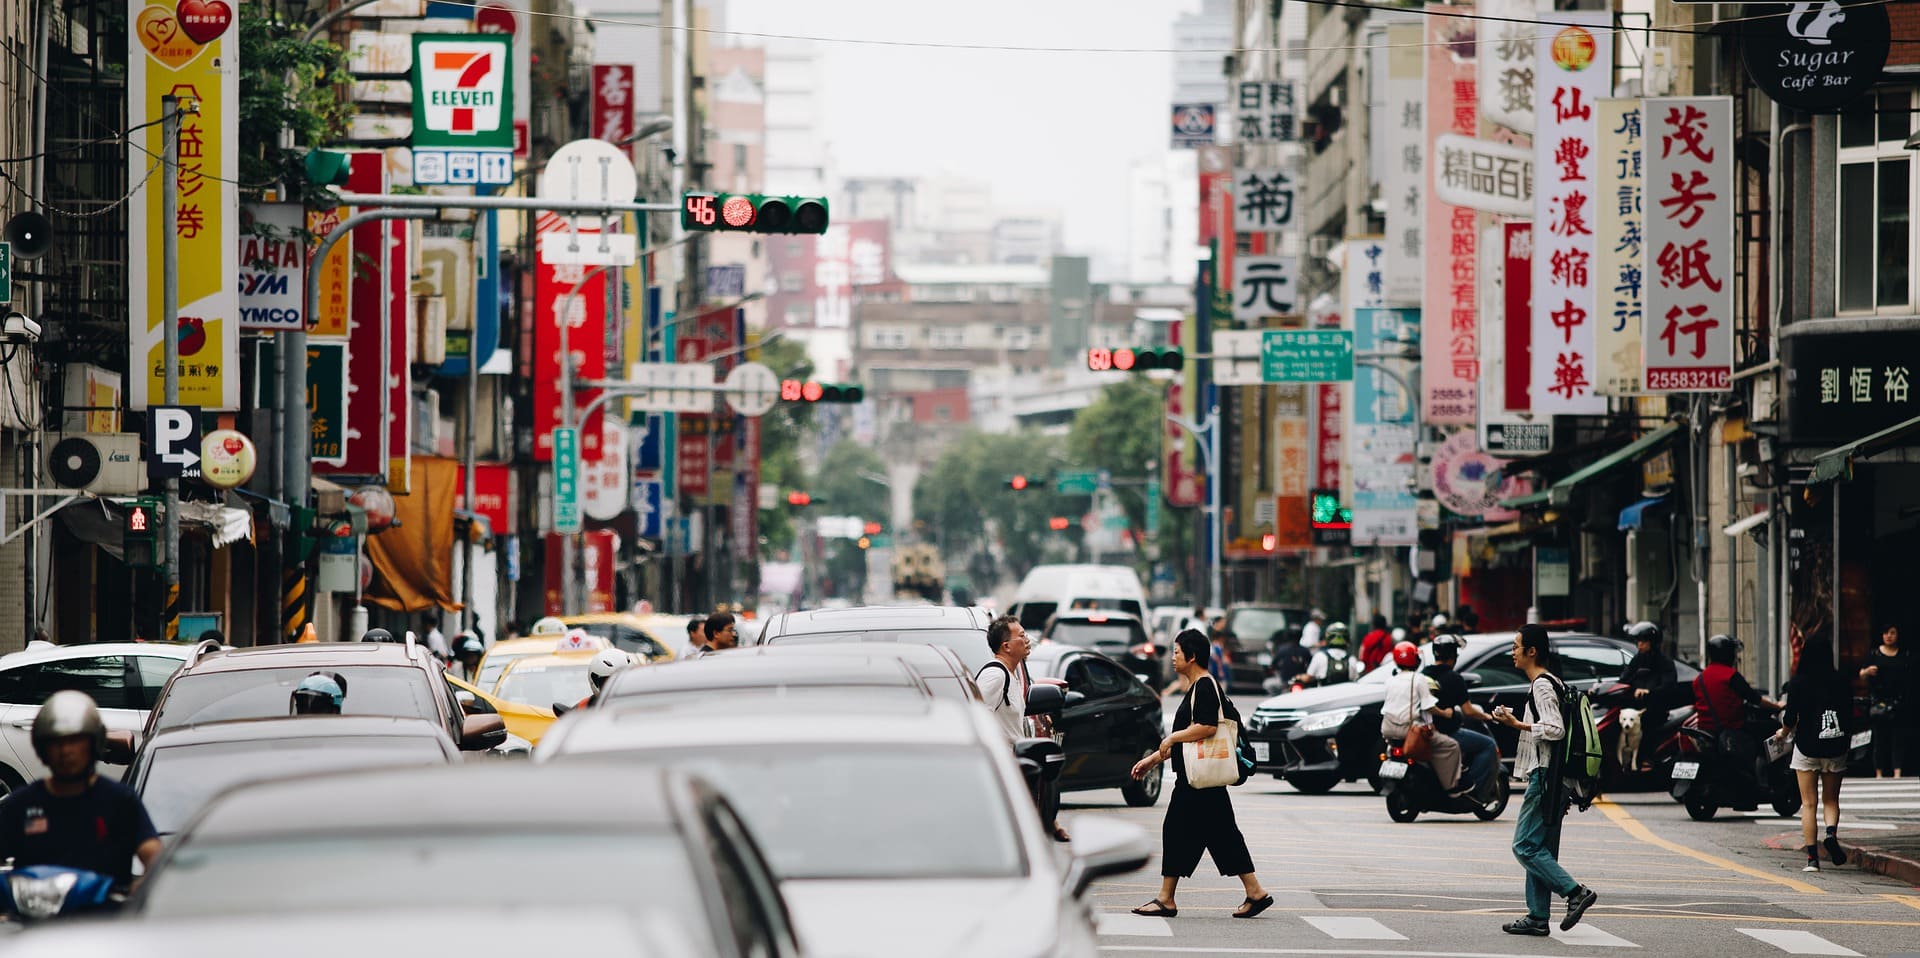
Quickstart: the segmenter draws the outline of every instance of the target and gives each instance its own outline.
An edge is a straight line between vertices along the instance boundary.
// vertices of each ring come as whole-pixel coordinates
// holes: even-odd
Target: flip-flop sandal
[[[1267,894],[1257,901],[1251,898],[1245,899],[1246,910],[1233,912],[1232,917],[1238,919],[1250,919],[1257,916],[1272,906],[1276,902],[1271,894]]]
[[[1171,918],[1177,916],[1178,908],[1168,908],[1156,899],[1147,904],[1132,910],[1132,914],[1150,917],[1158,917]]]

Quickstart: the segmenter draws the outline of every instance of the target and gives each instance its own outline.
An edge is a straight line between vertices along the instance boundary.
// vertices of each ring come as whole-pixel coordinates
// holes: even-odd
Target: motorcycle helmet
[[[1649,621],[1641,621],[1628,626],[1625,631],[1627,639],[1637,642],[1644,641],[1650,642],[1657,650],[1663,643],[1664,637],[1662,629],[1657,625]]]
[[[1420,664],[1419,647],[1410,642],[1403,642],[1395,644],[1392,650],[1392,657],[1395,665],[1402,669],[1411,670],[1417,669]]]
[[[596,690],[602,687],[610,677],[632,664],[632,657],[627,653],[615,648],[609,648],[601,651],[594,659],[589,668],[590,681]]]
[[[362,634],[361,641],[366,642],[394,642],[398,641],[389,630],[382,628],[372,628]]]
[[[1344,648],[1349,644],[1350,638],[1348,626],[1343,622],[1335,622],[1325,627],[1323,640],[1329,647]]]
[[[557,617],[551,616],[546,616],[535,621],[528,632],[530,636],[545,636],[550,635],[555,636],[564,635],[567,630],[565,623]]]
[[[1438,613],[1432,617],[1430,624],[1430,628],[1435,631],[1441,630],[1449,625],[1449,621],[1448,616],[1444,613]]]
[[[1743,643],[1739,640],[1725,634],[1716,634],[1708,639],[1706,646],[1707,656],[1710,662],[1730,664],[1735,660],[1743,648]]]
[[[483,655],[485,650],[484,645],[478,637],[469,631],[461,635],[455,645],[454,651],[456,655]]]
[[[1442,634],[1434,637],[1430,644],[1433,657],[1437,661],[1452,661],[1457,660],[1461,647],[1461,641],[1459,636],[1452,634]]]
[[[303,678],[292,694],[291,699],[292,713],[297,714],[339,714],[343,706],[345,690],[341,680],[330,672],[315,672]]]
[[[1405,628],[1395,628],[1390,632],[1390,637],[1395,644],[1408,640],[1408,634]]]
[[[48,761],[47,752],[53,741],[78,736],[88,737],[93,745],[93,755],[96,762],[104,752],[106,745],[106,729],[96,704],[87,694],[75,690],[62,690],[54,693],[45,700],[33,722],[30,735],[33,750],[44,764]]]

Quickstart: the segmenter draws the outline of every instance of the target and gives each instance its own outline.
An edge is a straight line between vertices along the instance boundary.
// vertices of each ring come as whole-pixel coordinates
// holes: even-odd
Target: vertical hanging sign
[[[231,411],[240,405],[239,339],[238,26],[228,3],[182,0],[176,5],[130,0],[128,32],[140,48],[130,51],[127,78],[129,169],[128,237],[135,252],[128,264],[130,363],[136,369],[128,380],[129,407],[138,411],[163,400],[165,334],[176,335],[179,343],[179,404]],[[184,114],[179,125],[178,210],[170,223],[163,203],[161,158],[164,151],[162,96],[177,96]],[[163,332],[163,272],[160,266],[163,229],[173,229],[178,245],[178,329]]]
[[[1422,353],[1422,420],[1430,424],[1475,424],[1476,383],[1479,377],[1476,257],[1477,212],[1441,202],[1433,194],[1431,173],[1426,180],[1426,276],[1430,278],[1424,294]],[[1463,17],[1435,16],[1427,18],[1427,85],[1425,142],[1429,158],[1437,153],[1436,140],[1448,133],[1474,138],[1478,131],[1474,22]],[[1471,13],[1469,6],[1448,6],[1449,13]],[[1428,171],[1437,170],[1437,164],[1427,163]]]
[[[1647,182],[1645,266],[1648,279],[1642,343],[1646,361],[1646,389],[1651,392],[1725,391],[1731,388],[1733,337],[1732,106],[1730,97],[1647,98],[1645,158]]]
[[[1595,278],[1601,306],[1596,334],[1597,364],[1595,390],[1603,396],[1630,396],[1642,392],[1642,314],[1644,222],[1642,192],[1642,107],[1639,99],[1603,99],[1595,106],[1598,147]]]
[[[1532,411],[1547,414],[1592,414],[1605,412],[1606,400],[1595,391],[1597,367],[1595,328],[1600,321],[1594,269],[1597,172],[1595,106],[1611,91],[1612,59],[1609,13],[1560,11],[1553,16],[1565,26],[1541,28],[1536,52],[1535,221],[1532,296]]]
[[[591,137],[619,144],[634,132],[633,92],[634,86],[634,67],[630,64],[593,64],[592,69],[592,96]],[[636,148],[630,145],[624,148],[631,152]]]
[[[1481,0],[1480,10],[1488,19],[1481,23],[1479,59],[1480,113],[1487,119],[1517,133],[1530,134],[1535,131],[1535,40],[1542,28],[1530,22],[1537,17],[1535,0]]]
[[[1503,225],[1502,269],[1503,327],[1501,409],[1510,412],[1531,411],[1531,382],[1533,226],[1532,222],[1510,222]]]
[[[1422,236],[1425,228],[1424,182],[1426,78],[1426,57],[1423,26],[1418,23],[1396,23],[1387,25],[1387,74],[1385,82],[1386,107],[1383,122],[1387,152],[1382,188],[1386,208],[1385,299],[1390,305],[1418,307],[1422,302],[1424,267]]]

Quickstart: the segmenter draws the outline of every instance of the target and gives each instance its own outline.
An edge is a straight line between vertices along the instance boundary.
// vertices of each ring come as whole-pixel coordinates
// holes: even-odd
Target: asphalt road
[[[1509,937],[1499,926],[1524,912],[1522,877],[1509,849],[1519,795],[1499,821],[1482,823],[1465,816],[1425,815],[1410,825],[1390,822],[1382,799],[1361,783],[1318,796],[1302,795],[1270,777],[1233,789],[1234,806],[1264,884],[1276,897],[1276,905],[1254,921],[1229,918],[1243,898],[1238,880],[1215,874],[1210,859],[1179,889],[1177,918],[1144,918],[1128,912],[1158,894],[1158,858],[1139,872],[1101,882],[1092,889],[1104,953],[1116,955],[1304,955],[1439,958],[1656,954],[1664,956],[1920,955],[1920,890],[1847,866],[1805,874],[1797,851],[1769,848],[1768,840],[1797,830],[1797,821],[1724,813],[1716,822],[1696,823],[1664,793],[1622,793],[1567,819],[1560,858],[1575,878],[1598,890],[1601,900],[1572,932],[1554,931],[1552,939]],[[1920,779],[1901,782],[1853,782],[1843,789],[1842,829],[1858,835],[1920,813]],[[1067,794],[1062,821],[1078,814],[1116,817],[1158,833],[1166,805],[1128,809],[1116,790]]]

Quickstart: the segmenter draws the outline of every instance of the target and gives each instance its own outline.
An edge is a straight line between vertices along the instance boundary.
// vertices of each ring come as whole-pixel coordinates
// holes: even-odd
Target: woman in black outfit
[[[1802,800],[1802,833],[1807,872],[1819,872],[1817,829],[1823,799],[1827,826],[1824,847],[1834,865],[1843,865],[1847,858],[1837,838],[1841,786],[1846,768],[1853,704],[1850,683],[1832,664],[1833,648],[1823,636],[1805,639],[1786,691],[1786,698],[1777,739],[1792,739],[1791,768],[1795,771]]]
[[[1203,741],[1215,733],[1223,705],[1228,719],[1241,720],[1236,709],[1207,671],[1208,639],[1204,633],[1190,628],[1176,636],[1172,664],[1190,687],[1173,720],[1174,732],[1163,740],[1158,750],[1135,764],[1131,774],[1137,779],[1156,772],[1157,766],[1171,756],[1177,778],[1163,825],[1162,885],[1159,897],[1132,912],[1144,916],[1175,917],[1178,912],[1174,894],[1179,880],[1195,873],[1203,851],[1210,854],[1221,875],[1240,878],[1247,898],[1231,915],[1236,918],[1253,918],[1274,904],[1274,899],[1260,886],[1244,837],[1237,826],[1226,786],[1195,789],[1188,784],[1181,744]]]
[[[1897,627],[1889,623],[1883,629],[1881,644],[1871,652],[1859,674],[1866,680],[1869,693],[1873,759],[1877,777],[1899,777],[1905,772],[1919,771],[1913,751],[1916,725],[1920,725],[1920,695],[1915,688],[1918,678],[1914,652],[1902,648]]]

